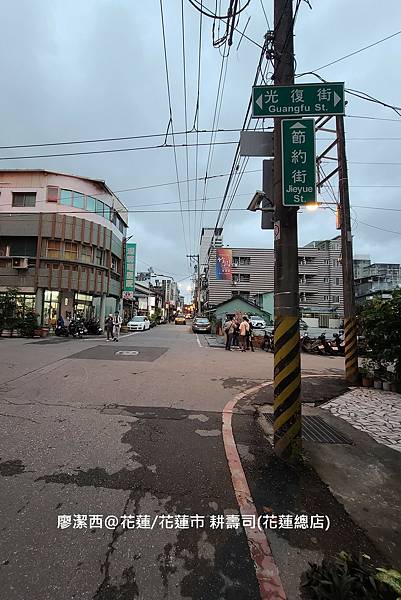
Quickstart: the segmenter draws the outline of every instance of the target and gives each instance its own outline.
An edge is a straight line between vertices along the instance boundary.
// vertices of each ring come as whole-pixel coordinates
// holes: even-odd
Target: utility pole
[[[301,431],[302,427],[300,357],[299,320],[298,242],[297,237],[297,208],[283,206],[282,179],[282,164],[281,119],[274,118],[274,193],[275,215],[274,245],[275,261],[274,285],[275,322],[274,345],[274,451],[285,460],[295,463],[301,451]],[[292,1],[284,0],[274,0],[274,84],[280,86],[294,84],[293,16]]]
[[[345,141],[344,120],[343,116],[337,116],[336,119],[339,178],[340,212],[342,251],[343,292],[344,314],[345,358],[345,375],[348,382],[354,383],[358,380],[359,374],[358,368],[357,337],[354,282],[353,258],[351,224],[349,194],[348,174],[345,145]]]
[[[201,312],[201,305],[200,307],[201,301],[200,279],[200,258],[199,254],[189,254],[191,255],[186,255],[190,260],[194,260],[196,261],[197,269],[197,289],[196,304],[196,308],[197,316],[200,316]]]

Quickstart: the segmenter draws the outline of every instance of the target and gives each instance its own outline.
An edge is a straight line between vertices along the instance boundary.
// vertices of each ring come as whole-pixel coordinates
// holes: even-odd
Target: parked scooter
[[[336,333],[332,335],[334,339],[331,343],[332,347],[337,349],[337,355],[344,356],[345,354],[345,342],[342,338],[340,334]]]
[[[264,350],[267,352],[271,351],[270,352],[274,353],[274,332],[269,333],[269,332],[265,330],[263,343],[262,344],[262,350]]]
[[[87,333],[91,335],[100,335],[104,332],[100,326],[100,321],[91,318],[85,322],[85,328]]]
[[[326,354],[325,349],[325,335],[323,334],[316,339],[312,339],[306,334],[302,337],[301,344],[301,349],[308,353],[320,354],[322,355]]]
[[[82,339],[85,331],[84,325],[82,320],[80,319],[75,319],[70,321],[69,328],[69,332],[74,338],[78,338]]]
[[[67,327],[63,324],[57,324],[55,330],[55,335],[59,337],[69,337],[69,331]]]

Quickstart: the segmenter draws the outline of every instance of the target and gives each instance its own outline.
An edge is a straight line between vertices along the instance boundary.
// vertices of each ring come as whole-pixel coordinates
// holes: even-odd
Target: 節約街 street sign
[[[324,83],[314,84],[304,84],[285,86],[254,86],[252,89],[252,117],[258,118],[263,117],[269,117],[308,116],[340,115],[344,114],[344,83]]]
[[[315,146],[315,126],[314,119],[304,119],[298,120],[290,119],[286,119],[281,122],[282,148],[282,175],[283,197],[283,205],[288,206],[299,206],[316,202],[316,169]]]

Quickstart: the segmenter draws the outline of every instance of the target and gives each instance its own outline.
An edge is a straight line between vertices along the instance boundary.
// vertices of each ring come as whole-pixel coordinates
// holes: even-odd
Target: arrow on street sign
[[[334,107],[336,107],[339,102],[340,102],[342,98],[334,91],[333,97],[334,99]]]
[[[263,96],[262,94],[256,99],[256,103],[260,108],[262,111],[263,105]]]

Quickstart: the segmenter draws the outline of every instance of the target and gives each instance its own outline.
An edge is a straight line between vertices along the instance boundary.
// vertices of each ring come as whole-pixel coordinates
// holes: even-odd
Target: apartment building
[[[393,290],[401,287],[401,265],[397,263],[371,263],[370,257],[366,256],[364,257],[356,256],[354,261],[355,294],[357,303],[361,303],[374,297],[389,298]]]
[[[18,302],[21,315],[34,309],[43,325],[52,326],[60,314],[65,318],[79,312],[85,316],[97,316],[103,320],[106,312],[113,312],[118,307],[122,294],[122,285],[124,246],[128,222],[128,213],[124,206],[103,181],[50,171],[34,170],[0,170],[0,294],[10,288],[19,288]]]
[[[339,325],[343,315],[342,271],[341,262],[341,242],[339,236],[331,240],[314,241],[298,249],[300,306],[303,319],[312,326],[335,327]],[[204,304],[206,311],[235,296],[241,296],[260,306],[260,297],[274,291],[274,249],[240,248],[215,248],[210,249],[209,263],[204,275]],[[225,259],[226,267],[222,275],[221,264]]]

